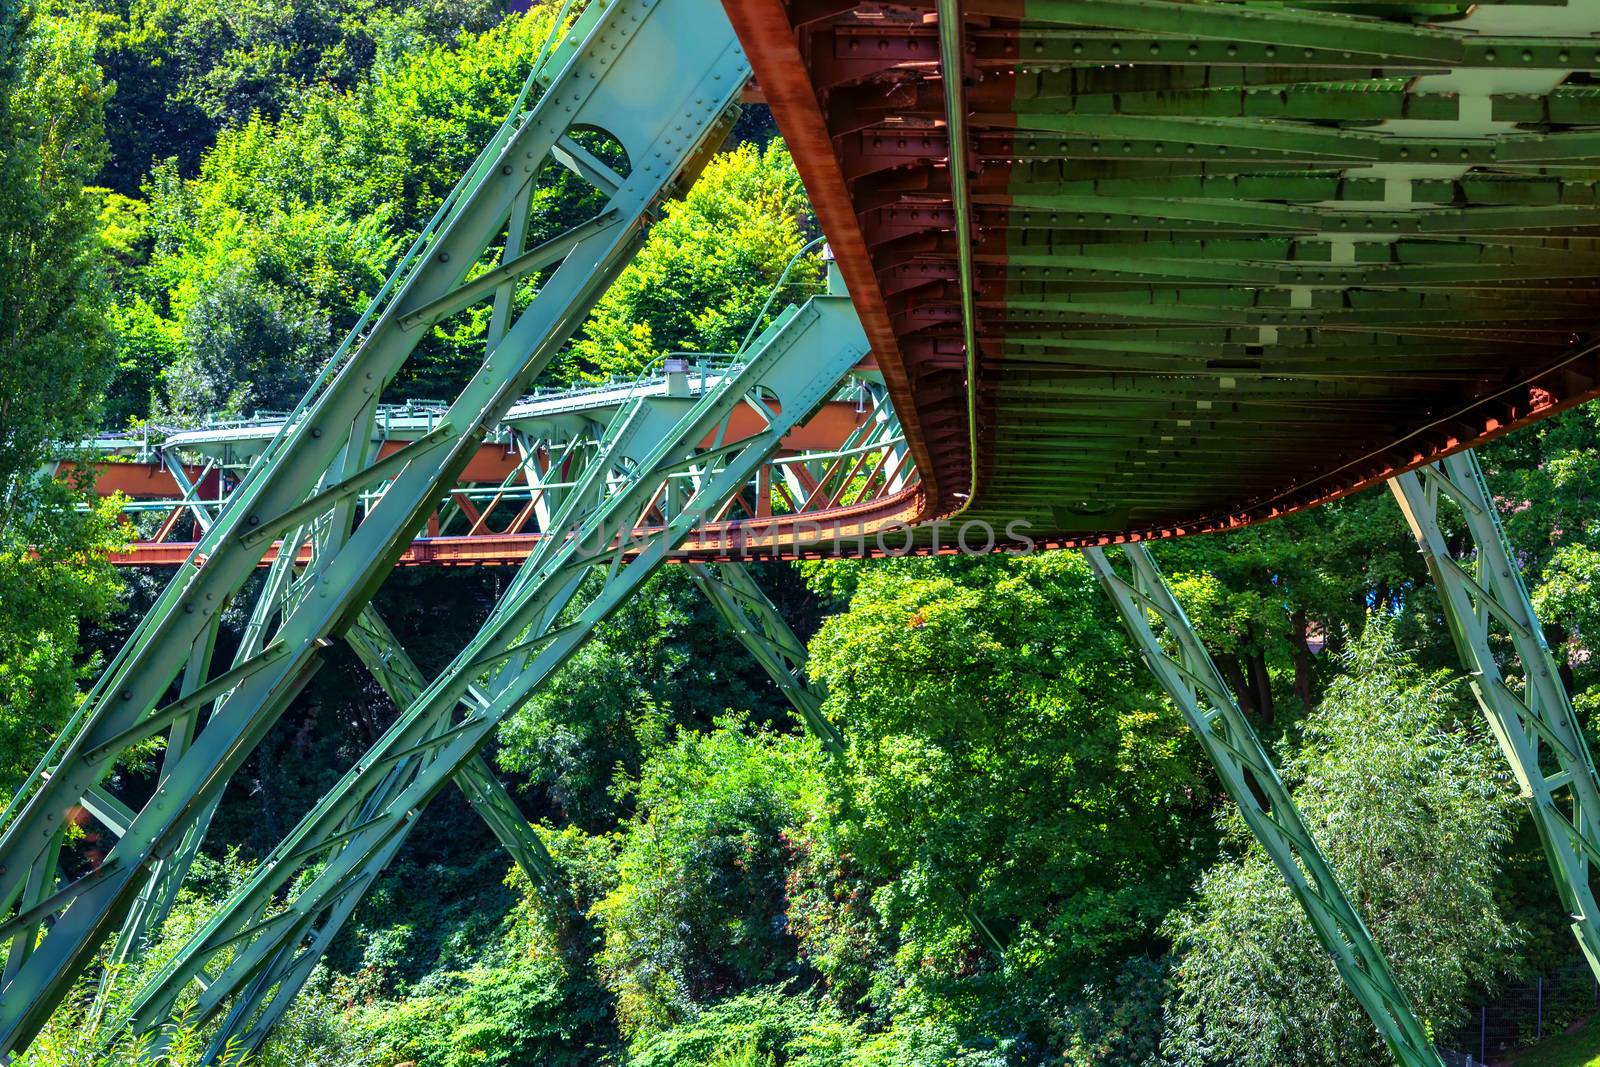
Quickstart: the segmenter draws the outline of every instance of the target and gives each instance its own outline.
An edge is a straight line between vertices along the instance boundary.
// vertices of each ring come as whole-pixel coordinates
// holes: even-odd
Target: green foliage
[[[594,1062],[609,1023],[609,1003],[596,987],[574,981],[561,960],[537,954],[502,966],[474,968],[437,983],[445,988],[364,1013],[364,1027],[373,1037],[372,1051],[385,1063],[412,1061],[432,1067],[521,1067],[530,1063],[548,1067],[586,1067]]]
[[[966,1049],[950,1028],[908,1018],[878,1033],[840,1013],[832,1004],[809,993],[794,991],[788,986],[767,986],[736,995],[705,1009],[685,1023],[637,1043],[629,1051],[624,1067],[674,1067],[691,1063],[723,1067],[999,1067],[1004,1061],[995,1053]]]
[[[105,970],[92,969],[52,1017],[29,1048],[12,1062],[20,1067],[201,1067],[212,1035],[209,1029],[179,1021],[164,1028],[159,1036],[164,1049],[155,1055],[156,1035],[131,1036],[117,1026],[125,1016],[139,987],[199,928],[213,908],[250,873],[250,866],[231,852],[218,861],[202,856],[157,940],[138,961]],[[366,1067],[364,1048],[342,1018],[325,973],[319,970],[260,1052],[248,1056],[235,1043],[214,1067]],[[179,1003],[180,1014],[193,1006],[193,991]]]
[[[713,161],[683,199],[671,202],[638,255],[601,300],[572,350],[584,373],[599,376],[635,373],[659,354],[670,351],[733,352],[739,347],[784,267],[810,237],[814,226],[804,191],[787,149],[777,140],[763,151],[747,143]],[[819,261],[809,256],[792,271],[786,288],[791,299],[815,289],[821,275]]]
[[[629,795],[614,788],[617,778],[638,775],[646,753],[664,743],[672,726],[704,726],[730,706],[783,715],[781,700],[682,568],[672,567],[653,576],[641,592],[602,626],[557,675],[500,729],[498,762],[507,769],[530,779],[529,791],[563,819],[593,830],[609,827],[627,810]]]
[[[1168,959],[1135,956],[1128,959],[1112,980],[1087,986],[1080,997],[1070,1003],[1060,1023],[1060,1038],[1066,1053],[1066,1062],[1078,1067],[1132,1067],[1160,1062],[1164,1027],[1163,1002],[1168,993]]]
[[[83,514],[72,510],[79,496],[60,482],[49,482],[30,496],[32,515],[0,523],[0,801],[25,778],[76,704],[79,681],[91,674],[97,663],[78,664],[80,622],[104,617],[116,602],[121,582],[105,559],[105,551],[121,539],[113,501],[102,504]]]
[[[104,320],[105,286],[103,253],[97,238],[97,202],[86,186],[104,159],[103,104],[108,91],[93,61],[93,33],[82,20],[44,16],[30,19],[9,0],[0,7],[0,254],[7,266],[0,274],[0,469],[0,515],[8,518],[32,506],[25,495],[35,486],[33,475],[60,440],[72,440],[91,430],[98,412],[95,400],[109,370],[108,334]]]
[[[1156,549],[1160,564],[1242,707],[1271,736],[1314,706],[1331,672],[1331,657],[1319,654],[1322,645],[1338,649],[1346,632],[1360,630],[1371,607],[1397,607],[1414,591],[1425,610],[1436,610],[1421,557],[1386,489],[1375,490],[1303,513],[1221,535],[1186,538],[1162,544]],[[1407,615],[1405,635],[1412,642],[1425,641],[1427,633]],[[1449,647],[1436,642],[1430,658],[1442,663]]]
[[[796,946],[784,919],[788,851],[785,840],[819,802],[815,741],[753,730],[737,719],[722,719],[710,733],[680,732],[674,742],[650,758],[637,785],[638,817],[623,826],[616,863],[617,886],[593,908],[606,936],[597,960],[600,973],[617,998],[618,1022],[626,1034],[639,1035],[665,1029],[689,1015],[697,1004],[796,973]]]
[[[43,15],[29,19],[7,0],[0,1],[0,259],[0,403],[0,798],[21,782],[77,700],[79,619],[104,616],[120,587],[103,554],[119,537],[114,505],[97,505],[75,477],[53,478],[40,472],[61,441],[75,441],[93,430],[112,355],[105,322],[104,256],[97,239],[96,198],[84,187],[104,158],[102,107],[107,91],[93,62],[91,28],[80,19]]]
[[[150,412],[177,421],[290,406],[377,289],[404,241],[425,221],[508,110],[549,27],[551,11],[540,9],[448,46],[419,38],[378,58],[373,74],[342,90],[329,83],[296,90],[280,118],[257,112],[219,133],[190,178],[172,160],[156,166],[143,187],[148,205],[120,200],[105,224],[126,256],[117,316],[120,330],[118,414],[143,416]],[[482,323],[454,324],[431,335],[396,389],[441,394],[463,375],[462,350],[482,343]],[[567,183],[558,182],[543,197],[535,227],[559,225]]]
[[[148,205],[119,199],[104,221],[125,265],[116,316],[119,331],[117,415],[180,421],[290,406],[380,283],[402,244],[427,218],[507,111],[548,29],[553,10],[541,7],[451,45],[431,44],[425,35],[404,48],[378,54],[367,76],[294,89],[281,109],[254,110],[217,134],[191,178],[172,160],[156,166],[143,187]],[[809,214],[797,174],[780,142],[761,152],[747,145],[713,161],[684,199],[669,204],[640,255],[599,305],[556,376],[631,374],[666,349],[725,351],[738,347],[774,281],[808,236]],[[487,317],[474,309],[433,328],[389,390],[392,397],[452,395],[481,356]],[[541,176],[529,225],[530,243],[552,237],[598,206],[598,193],[554,166]],[[790,274],[789,297],[814,289],[820,268],[808,258]],[[590,150],[625,168],[616,147],[593,135]],[[286,72],[272,84],[302,85]]]
[[[1078,557],[807,564],[808,597],[768,570],[761,576],[802,635],[827,611],[811,665],[850,744],[840,760],[794,734],[787,710],[680,571],[663,572],[500,731],[501,753],[564,878],[546,895],[529,888],[457,797],[440,797],[256,1063],[359,1067],[561,1064],[884,1067],[948,1065],[1363,1062],[1370,1027],[1338,985],[1270,865],[1227,816],[1228,859],[1214,862],[1222,797],[1179,720],[1138,665]],[[490,0],[54,0],[30,26],[0,0],[0,223],[9,266],[0,287],[0,784],[19,781],[71,706],[79,683],[78,620],[106,616],[119,588],[102,555],[116,536],[113,505],[78,511],[74,486],[33,478],[51,443],[93,428],[107,374],[117,368],[106,420],[195,418],[290,406],[508,108],[553,17],[550,3],[504,19]],[[1532,835],[1516,837],[1500,765],[1456,691],[1425,671],[1451,655],[1418,555],[1383,490],[1286,520],[1157,549],[1240,700],[1284,749],[1288,778],[1362,910],[1436,1029],[1513,962],[1513,929],[1539,933],[1524,960],[1568,935],[1521,917],[1556,915]],[[740,344],[782,268],[816,230],[791,159],[757,108],[739,126],[750,139],[716,160],[663,217],[551,374],[566,380],[632,374],[669,350],[727,352]],[[1582,708],[1599,711],[1600,409],[1575,410],[1488,448],[1484,456],[1563,671]],[[384,727],[395,710],[369,680],[326,669],[239,774],[211,836],[260,855]],[[492,602],[501,576],[413,573],[391,581],[382,609],[428,670],[441,666]],[[388,396],[450,396],[482,354],[486,316],[473,311],[431,329]],[[21,1067],[130,1067],[137,1049],[104,1042],[83,987]],[[232,857],[208,860],[146,960],[113,977],[112,1013],[248,866]],[[597,206],[595,192],[553,167],[536,190],[528,241],[551,237]],[[178,1027],[170,1062],[194,1063],[207,1034]],[[820,265],[802,259],[783,298],[815,288]],[[626,171],[619,148],[586,134],[589,149]],[[111,783],[130,797],[149,784],[136,768]]]
[[[935,1005],[994,1037],[1040,1039],[1051,1005],[1127,954],[1145,950],[1167,910],[1184,898],[1191,872],[1209,853],[1209,789],[1179,720],[1157,703],[1080,557],[1064,553],[978,560],[910,560],[861,568],[849,611],[827,620],[812,646],[812,670],[829,685],[829,712],[850,738],[847,759],[829,779],[833,810],[820,845],[871,883],[871,905],[888,933],[894,966],[881,974],[875,998]],[[858,987],[863,977],[827,926],[806,924],[806,953],[832,982]],[[847,882],[813,892],[811,899],[855,900],[862,886]],[[858,938],[867,921],[852,905]],[[984,927],[1005,947],[995,952]]]
[[[452,40],[460,31],[483,32],[500,19],[500,6],[487,0],[425,0],[415,4],[376,0],[246,0],[242,3],[205,0],[115,0],[102,4],[101,60],[119,90],[111,106],[113,158],[107,177],[117,191],[132,194],[154,159],[176,158],[183,172],[189,174],[218,131],[261,114],[273,119],[317,87],[350,88],[374,65],[401,53]]]
[[[1600,708],[1600,491],[1600,406],[1590,403],[1499,441],[1483,455],[1486,472],[1548,638],[1574,702],[1592,718]]]
[[[1461,1022],[1465,999],[1475,988],[1494,982],[1507,965],[1516,940],[1494,897],[1500,851],[1511,837],[1516,794],[1489,738],[1477,727],[1459,686],[1445,676],[1424,674],[1395,642],[1391,626],[1374,619],[1348,653],[1326,700],[1305,723],[1302,747],[1282,763],[1299,809],[1425,1022],[1441,1033]],[[1258,1065],[1389,1062],[1370,1024],[1340,980],[1282,879],[1235,813],[1224,818],[1238,855],[1218,862],[1202,879],[1195,902],[1176,913],[1167,925],[1180,958],[1174,973],[1170,1051],[1184,1063]]]

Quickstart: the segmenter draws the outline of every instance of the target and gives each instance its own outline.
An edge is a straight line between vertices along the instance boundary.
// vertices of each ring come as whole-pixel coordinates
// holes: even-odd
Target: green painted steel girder
[[[1600,908],[1591,883],[1591,864],[1600,863],[1600,776],[1530,600],[1475,454],[1469,450],[1391,480],[1390,488],[1424,555],[1470,686],[1516,778],[1540,836],[1553,879],[1574,934],[1596,976],[1600,979]],[[1521,679],[1507,678],[1506,660],[1496,654],[1501,640],[1510,648]],[[1447,503],[1455,521],[1448,536],[1442,523]],[[1465,529],[1467,543],[1452,535],[1456,529]]]
[[[1288,9],[1263,9],[1223,3],[1193,2],[1180,5],[1160,0],[1025,0],[1023,18],[1028,22],[1072,25],[1198,37],[1228,42],[1248,42],[1281,48],[1289,46],[1345,50],[1392,58],[1457,63],[1465,58],[1464,35],[1423,27]],[[973,13],[985,13],[987,4],[981,0],[967,5]]]
[[[415,822],[411,822],[365,865],[348,890],[310,927],[302,927],[307,944],[288,946],[268,957],[237,994],[209,1040],[205,1057],[208,1062],[219,1062],[228,1052],[254,1052],[278,1022],[373,883],[401,848]],[[480,755],[467,762],[452,778],[455,784],[535,886],[549,892],[556,883],[555,865],[543,844],[485,760]],[[425,689],[428,681],[370,604],[345,637],[353,651],[398,707],[407,708]],[[334,829],[327,851],[317,853],[329,862],[348,843],[353,829],[371,819],[380,805],[411,783],[428,758],[427,751],[410,760],[398,761],[388,770],[387,779],[348,824]],[[163,1031],[152,1036],[158,1046],[166,1039]],[[470,689],[466,697],[469,704],[478,698]],[[258,913],[248,921],[259,922]]]
[[[1550,70],[1600,70],[1600,46],[1584,38],[1537,36],[1456,35],[1460,50],[1449,58],[1427,58],[1342,47],[1320,39],[1296,46],[1282,41],[1230,40],[1182,28],[1159,32],[1062,29],[1031,20],[1021,27],[1017,57],[1007,60],[1025,72],[1042,68],[1094,69],[1111,64],[1155,63],[1228,69],[1297,67],[1320,68],[1330,77],[1364,75],[1381,68],[1387,73],[1416,73],[1453,69],[1476,70],[1525,69]]]
[[[1459,99],[1454,93],[1421,93],[1409,91],[1405,81],[1391,78],[1392,84],[1358,88],[1333,85],[1300,84],[1273,89],[1269,87],[1211,88],[1172,91],[1072,94],[1059,98],[1046,96],[1018,97],[1013,112],[1020,116],[1054,115],[1160,116],[1172,118],[1254,119],[1295,119],[1312,121],[1370,123],[1398,119],[1452,121],[1459,117]],[[1519,106],[1528,106],[1517,97]]]
[[[518,106],[447,199],[253,473],[243,483],[92,691],[65,733],[0,820],[0,916],[0,937],[26,956],[0,990],[0,1054],[24,1048],[143,891],[151,870],[182,851],[186,835],[204,824],[228,780],[316,668],[321,644],[350,625],[419,528],[429,508],[476,451],[478,441],[554,356],[586,310],[630,259],[660,198],[698,167],[728,127],[726,116],[750,70],[715,0],[620,0],[588,8],[562,40],[546,72],[547,92],[530,111]],[[323,495],[321,514],[303,514],[306,502],[360,474],[378,397],[421,337],[403,322],[462,288],[476,264],[495,256],[517,202],[573,126],[606,130],[633,163],[606,205],[617,221],[595,226],[544,279],[531,305],[507,321],[504,335],[441,418],[438,447],[413,453],[352,533],[352,498]],[[62,821],[101,780],[119,755],[112,742],[140,736],[177,676],[223,606],[250,580],[268,545],[251,533],[289,517],[302,521],[315,562],[293,585],[290,604],[261,655],[239,665],[202,728],[97,870],[27,905],[54,878]]]
[[[783,692],[808,729],[817,736],[827,750],[836,755],[843,752],[843,738],[822,711],[823,694],[804,678],[807,650],[741,563],[710,565],[690,564],[690,575],[733,634],[741,642]]]
[[[789,430],[805,420],[867,351],[867,343],[847,298],[817,296],[802,309],[790,309],[757,340],[749,361],[696,401],[657,397],[636,401],[608,428],[603,456],[569,497],[556,526],[573,534],[542,539],[477,635],[404,711],[387,732],[135,999],[127,1025],[142,1033],[162,1026],[183,988],[226,952],[225,966],[208,978],[194,1015],[201,1023],[240,1003],[274,994],[260,979],[282,963],[289,978],[326,942],[329,922],[337,923],[398,848],[425,803],[475,759],[505,716],[522,704],[665,559],[667,554],[741,490]],[[701,473],[692,493],[662,526],[628,540],[641,509],[662,495],[665,479],[687,466]],[[737,443],[727,437],[732,416],[754,402],[770,415],[768,426]],[[280,894],[313,862],[319,868],[298,893],[280,903]],[[455,710],[476,686],[482,694],[458,721]],[[392,772],[408,760],[416,771],[399,783]],[[586,598],[579,595],[589,577],[598,578]],[[705,440],[727,444],[701,451]]]
[[[1273,763],[1143,544],[1123,547],[1132,572],[1126,580],[1114,568],[1103,549],[1085,549],[1091,569],[1116,608],[1142,659],[1176,704],[1220,776],[1225,789],[1301,905],[1318,940],[1329,953],[1347,987],[1370,1016],[1389,1049],[1403,1067],[1442,1067],[1442,1062],[1408,998],[1300,817]],[[1158,619],[1166,640],[1152,627],[1151,618]]]
[[[1341,171],[1309,169],[1276,173],[1148,175],[1133,177],[1062,179],[1058,174],[1013,173],[1007,188],[1011,196],[1134,198],[1140,200],[1232,201],[1259,200],[1284,204],[1307,203],[1323,205],[1333,201],[1385,203],[1391,188],[1405,192],[1408,203],[1458,206],[1545,207],[1560,205],[1593,206],[1600,202],[1600,183],[1593,179],[1534,174],[1465,174],[1451,179],[1418,177],[1392,178],[1348,175]]]

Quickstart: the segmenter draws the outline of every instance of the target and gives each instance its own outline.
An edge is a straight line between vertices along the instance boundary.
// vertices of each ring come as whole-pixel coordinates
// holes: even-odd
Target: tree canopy
[[[490,756],[557,865],[553,885],[531,885],[459,796],[434,799],[257,1061],[261,1067],[522,1067],[528,1065],[783,1067],[1111,1067],[1384,1062],[1366,1023],[1169,701],[1142,666],[1079,555],[1057,554],[757,565],[751,573],[810,648],[809,675],[846,744],[836,755],[814,741],[682,570],[665,568],[500,729]],[[165,575],[112,572],[105,555],[124,532],[57,458],[88,433],[291,407],[510,106],[561,5],[389,0],[0,0],[0,630],[0,799],[20,784]],[[1576,959],[1535,835],[1465,686],[1421,557],[1381,488],[1258,527],[1159,544],[1154,551],[1238,700],[1280,760],[1295,800],[1433,1033],[1447,1042],[1465,1012],[1518,979]],[[670,352],[736,352],[791,262],[773,309],[816,290],[822,264],[802,250],[819,233],[794,165],[763,108],[752,106],[696,182],[665,204],[638,252],[546,374],[552,384],[632,376]],[[112,1006],[126,998],[389,724],[397,708],[338,648],[230,783],[192,882],[151,953],[104,978]],[[1562,675],[1592,736],[1600,691],[1600,408],[1590,404],[1493,443],[1482,458]],[[498,599],[505,571],[397,572],[377,604],[426,673],[446,664]],[[482,359],[488,317],[470,311],[431,328],[385,399],[450,397]],[[84,989],[48,1026],[18,1067],[132,1067],[141,1051],[108,1036]],[[555,168],[539,176],[527,238],[550,238],[598,206],[597,192]],[[174,1067],[198,1064],[206,1033],[177,1025],[169,1054]],[[119,766],[106,787],[136,797],[156,788],[151,767]],[[621,148],[594,133],[585,147],[625,171]],[[224,614],[221,648],[239,639],[238,608]]]

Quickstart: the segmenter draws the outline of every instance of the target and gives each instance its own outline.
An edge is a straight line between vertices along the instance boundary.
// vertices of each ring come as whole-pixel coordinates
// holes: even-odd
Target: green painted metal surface
[[[807,650],[741,563],[711,565],[690,564],[690,574],[731,631],[779,687],[809,729],[832,754],[843,753],[844,739],[822,711],[823,694],[804,677]]]
[[[1388,474],[1600,390],[1591,308],[1600,238],[1595,179],[1600,173],[1599,97],[1585,73],[1600,64],[1600,6],[1585,0],[1550,6],[1184,2],[1169,0],[966,0],[939,5],[941,65],[917,83],[913,50],[904,69],[874,72],[885,84],[917,87],[879,107],[905,122],[949,111],[948,182],[938,176],[942,130],[917,149],[896,147],[905,129],[861,120],[860,151],[875,162],[856,205],[871,247],[889,249],[888,233],[939,232],[939,244],[901,255],[873,251],[880,279],[912,262],[930,272],[922,289],[896,288],[892,310],[908,352],[933,343],[978,353],[968,392],[977,394],[975,485],[961,511],[999,527],[1020,517],[1045,541],[1195,533],[1275,516]],[[928,182],[875,173],[900,151],[906,169],[934,160]],[[853,84],[827,105],[839,111],[867,97]],[[910,426],[935,412],[932,400],[902,413]],[[970,241],[976,274],[969,280],[962,249]],[[977,41],[952,54],[962,30]]]
[[[23,1048],[165,864],[182,863],[230,777],[316,668],[321,642],[349,627],[486,432],[540,372],[640,244],[645,221],[682,176],[691,177],[723,134],[749,68],[726,21],[711,0],[620,0],[587,8],[541,71],[542,92],[532,109],[516,108],[424,231],[252,475],[209,526],[200,545],[102,676],[67,731],[0,820],[0,916],[0,942],[11,943],[0,999],[0,1053]],[[575,125],[606,130],[624,150],[631,165],[612,190],[604,214],[572,240],[528,307],[505,321],[505,331],[440,421],[431,440],[402,452],[384,495],[352,530],[352,487],[364,477],[376,403],[421,336],[420,326],[447,304],[497,295],[464,281],[476,264],[522,257],[520,232],[506,230],[529,186]],[[185,749],[98,868],[59,888],[54,885],[63,824],[108,772],[121,748],[182,723],[193,714],[203,719]],[[269,545],[260,531],[281,529],[311,547],[312,564],[287,582],[287,603],[258,652],[184,696],[167,697],[228,601],[242,589]]]
[[[1101,548],[1083,550],[1096,577],[1115,606],[1140,655],[1182,713],[1247,824],[1303,908],[1315,935],[1330,955],[1347,987],[1367,1012],[1398,1063],[1406,1067],[1442,1067],[1442,1061],[1406,995],[1301,818],[1272,761],[1143,544],[1123,547],[1132,573],[1124,579]]]
[[[1581,949],[1600,979],[1600,911],[1591,880],[1591,864],[1600,862],[1600,777],[1499,521],[1498,510],[1475,455],[1470,450],[1392,480],[1391,490],[1418,542],[1436,586],[1444,614],[1475,697],[1513,771],[1541,839],[1557,890]],[[1497,656],[1496,650],[1509,648],[1511,657]]]
[[[410,701],[394,724],[136,998],[126,1025],[142,1033],[159,1029],[188,983],[202,978],[205,986],[191,1019],[201,1023],[220,1017],[251,1046],[265,1031],[248,1020],[258,1010],[270,1022],[279,993],[290,995],[361,894],[397,851],[429,799],[471,767],[501,721],[543,683],[679,544],[744,486],[783,436],[812,412],[868,350],[847,297],[825,296],[788,310],[757,339],[749,360],[700,398],[642,397],[619,413],[606,435],[603,455],[569,496],[557,524],[574,534],[540,541],[484,625],[445,671]],[[634,532],[637,515],[661,494],[666,480],[684,468],[697,473],[695,488],[670,508],[664,526]],[[732,416],[751,403],[766,413],[766,428],[738,441],[727,436]],[[382,661],[382,640],[368,638],[367,658],[377,671],[395,671],[396,660]],[[316,868],[294,895],[285,895],[301,873]]]

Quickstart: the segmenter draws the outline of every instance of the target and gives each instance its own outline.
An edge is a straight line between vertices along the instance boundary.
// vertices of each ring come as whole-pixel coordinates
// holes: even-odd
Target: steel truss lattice
[[[746,484],[782,436],[811,412],[867,351],[848,298],[828,295],[787,310],[757,342],[750,360],[698,400],[646,397],[619,414],[605,439],[604,454],[568,497],[559,523],[574,535],[541,541],[481,628],[445,671],[413,696],[409,669],[391,640],[369,630],[356,639],[357,652],[407,701],[400,718],[266,859],[249,879],[136,996],[127,1025],[137,1032],[155,1032],[169,1019],[191,981],[204,986],[187,1019],[204,1026],[226,1011],[215,1049],[234,1036],[248,1049],[258,1042],[364,892],[400,847],[427,802],[451,781],[474,793],[498,789],[477,756],[506,716],[520,706],[663,561],[676,546]],[[544,856],[507,797],[485,814],[498,832],[513,822],[521,835],[505,842],[543,880]],[[753,404],[765,411],[766,429],[740,440],[726,439],[727,424],[736,409]],[[683,469],[696,475],[680,500],[668,502],[667,485]],[[666,523],[640,529],[639,515],[666,506]]]
[[[1470,450],[1392,479],[1389,485],[1418,543],[1437,589],[1446,621],[1479,705],[1509,763],[1538,830],[1559,896],[1571,919],[1571,927],[1592,969],[1600,978],[1600,914],[1590,877],[1590,863],[1600,859],[1600,778],[1506,538],[1476,455]],[[1441,505],[1452,504],[1453,522]],[[1508,677],[1502,661],[1517,671]]]
[[[1143,544],[1135,543],[1122,548],[1131,566],[1131,577],[1122,578],[1099,547],[1083,550],[1095,575],[1116,608],[1142,659],[1177,705],[1255,837],[1260,842],[1304,910],[1320,943],[1402,1067],[1442,1067],[1440,1058],[1405,993],[1297,811],[1270,757]],[[1152,624],[1152,615],[1159,622],[1164,638]]]
[[[728,627],[775,682],[811,732],[816,735],[828,751],[837,755],[844,750],[844,739],[822,711],[823,694],[804,677],[808,651],[741,564],[690,564],[690,574]]]
[[[445,201],[259,463],[218,514],[204,518],[201,540],[0,820],[0,1055],[24,1048],[130,914],[134,924],[118,952],[135,952],[169,901],[229,780],[318,667],[321,647],[356,626],[371,596],[496,422],[542,371],[636,250],[663,197],[693,179],[727,130],[749,68],[716,0],[619,0],[587,7],[539,68],[537,104],[518,105]],[[685,530],[684,510],[636,552],[611,554],[601,596],[570,627],[550,628],[592,567],[551,540],[530,560],[516,605],[503,603],[490,632],[500,639],[534,627],[527,648],[481,646],[419,700],[434,716],[403,718],[382,765],[359,771],[305,843],[279,851],[263,877],[334,852],[317,883],[319,915],[362,888],[377,851],[398,846],[416,805],[466,767],[506,702],[527,690],[512,675],[547,672]],[[381,396],[428,328],[476,305],[493,306],[486,357],[429,433],[389,456],[374,458],[374,419]],[[592,515],[643,511],[636,480],[666,465],[702,473],[691,499],[706,504],[773,446],[772,428],[691,457],[653,406],[632,405],[613,428],[612,443],[634,466],[593,482],[572,517],[592,534],[615,533],[585,525]],[[805,414],[865,349],[847,340],[814,359],[801,383],[768,334],[769,356],[756,355],[724,394],[764,405],[762,388],[782,397],[773,426]],[[313,929],[307,906],[271,912],[263,899],[254,924],[231,932],[231,964],[217,978],[230,991],[285,961],[289,934]],[[531,191],[545,167],[567,167],[601,191],[604,208],[564,234],[527,247]],[[231,667],[213,675],[209,664],[217,619],[277,543],[290,562],[272,569],[252,614],[249,638]],[[102,785],[124,751],[165,734],[169,744],[158,787],[136,807],[113,798]],[[331,844],[326,835],[375,794],[395,765],[420,765],[426,753],[431,772],[394,791],[393,803]],[[102,862],[89,867],[65,837],[83,809],[119,835]],[[792,344],[806,315],[834,337],[859,337],[847,301],[838,298],[785,318]],[[467,677],[490,671],[506,685],[456,723],[439,717],[469,694]],[[603,130],[627,158],[617,170],[594,159],[572,135]],[[512,290],[537,271],[538,293],[519,310]],[[714,437],[717,422],[710,401],[694,410]]]

